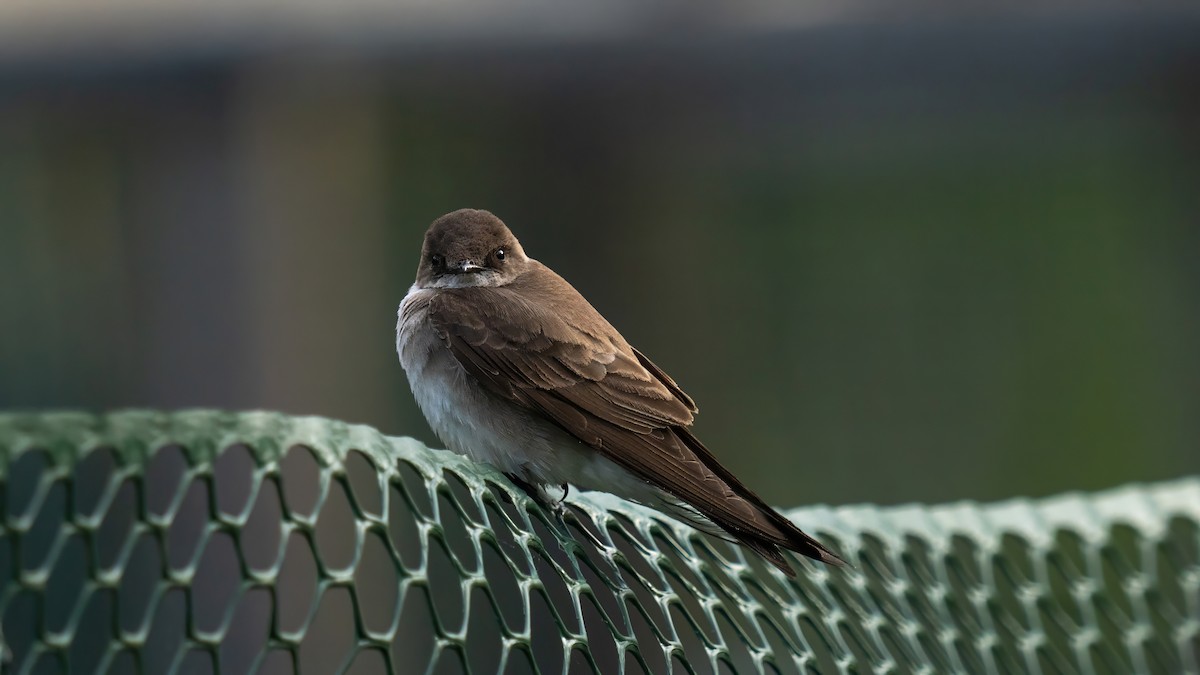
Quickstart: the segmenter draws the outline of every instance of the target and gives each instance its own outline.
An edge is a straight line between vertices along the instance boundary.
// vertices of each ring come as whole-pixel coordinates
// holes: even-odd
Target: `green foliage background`
[[[700,403],[699,433],[731,468],[776,504],[994,499],[1173,477],[1199,472],[1200,219],[1200,43],[1191,17],[1080,16],[1074,18],[838,25],[757,34],[732,31],[592,41],[357,43],[321,50],[224,49],[4,63],[0,77],[0,408],[256,407],[341,418],[436,443],[413,404],[392,347],[395,309],[411,281],[423,230],[436,215],[465,205],[492,209],[508,222],[532,254],[565,275],[631,340],[675,377]]]

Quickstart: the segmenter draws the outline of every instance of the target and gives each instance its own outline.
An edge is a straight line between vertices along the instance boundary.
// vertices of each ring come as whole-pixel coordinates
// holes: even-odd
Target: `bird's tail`
[[[757,509],[761,518],[756,518],[755,528],[751,529],[731,523],[724,523],[719,517],[715,518],[706,513],[714,523],[743,545],[759,554],[789,576],[795,577],[795,572],[780,550],[787,549],[813,559],[835,566],[848,565],[844,560],[814,538],[801,530],[792,522],[769,505],[720,464],[707,448],[687,430],[677,428],[675,432],[700,460],[729,486],[733,492]]]

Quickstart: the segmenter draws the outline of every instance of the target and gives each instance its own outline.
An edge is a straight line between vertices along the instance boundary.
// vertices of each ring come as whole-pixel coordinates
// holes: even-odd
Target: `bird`
[[[557,488],[565,500],[569,486],[611,493],[665,513],[706,532],[732,540],[753,551],[787,575],[796,576],[782,549],[835,566],[845,565],[843,559],[779,513],[722,465],[691,431],[698,407],[673,379],[633,346],[565,279],[529,255],[502,220],[487,210],[459,209],[435,219],[425,233],[416,278],[398,308],[396,348],[415,400],[435,433],[450,450],[497,468],[540,504],[549,504]]]

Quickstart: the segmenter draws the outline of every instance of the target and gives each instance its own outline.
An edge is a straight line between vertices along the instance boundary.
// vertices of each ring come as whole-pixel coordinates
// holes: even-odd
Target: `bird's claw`
[[[569,489],[569,483],[564,483],[560,486],[563,491],[562,498],[555,499],[548,493],[545,486],[529,482],[517,474],[507,473],[506,476],[516,485],[533,501],[546,511],[559,515],[566,509],[564,505]]]

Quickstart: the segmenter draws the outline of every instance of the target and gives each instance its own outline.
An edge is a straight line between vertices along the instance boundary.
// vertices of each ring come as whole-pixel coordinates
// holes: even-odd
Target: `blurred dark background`
[[[988,499],[1167,478],[1200,471],[1200,13],[1191,2],[1013,4],[1003,10],[949,3],[614,3],[583,7],[532,0],[503,9],[462,0],[412,10],[364,0],[327,6],[218,3],[173,11],[130,0],[105,10],[72,0],[0,9],[0,408],[260,408],[340,418],[438,444],[414,405],[394,351],[395,309],[413,278],[423,230],[434,217],[463,205],[491,209],[507,221],[530,253],[566,276],[633,342],[674,376],[701,404],[698,432],[730,467],[774,503]]]

